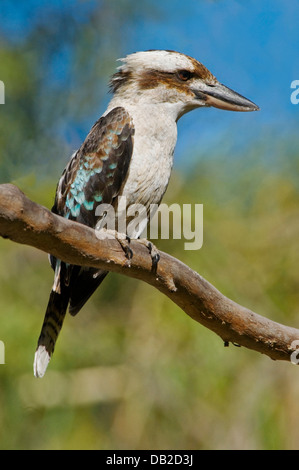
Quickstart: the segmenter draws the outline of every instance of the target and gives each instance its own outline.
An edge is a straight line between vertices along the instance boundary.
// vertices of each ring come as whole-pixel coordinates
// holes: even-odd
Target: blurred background
[[[172,49],[191,55],[204,63],[221,82],[257,103],[262,109],[257,113],[231,113],[213,109],[195,111],[181,119],[173,174],[164,202],[204,204],[204,244],[200,251],[183,251],[183,240],[155,241],[156,245],[186,263],[233,300],[271,319],[298,328],[299,282],[299,149],[299,106],[291,103],[291,82],[299,79],[299,6],[297,0],[248,0],[193,0],[145,0],[57,1],[29,0],[22,2],[2,0],[0,4],[0,79],[5,83],[5,105],[0,105],[0,183],[13,182],[32,199],[48,208],[52,206],[57,181],[72,152],[78,148],[110,99],[106,85],[117,64],[116,59],[137,50]],[[77,317],[67,317],[46,376],[40,381],[33,377],[32,362],[53,278],[45,253],[0,239],[0,338],[5,344],[5,365],[0,365],[0,449],[295,449],[299,447],[299,370],[288,363],[275,362],[255,352],[232,346],[225,348],[219,337],[195,322],[159,292],[142,282],[111,273]]]

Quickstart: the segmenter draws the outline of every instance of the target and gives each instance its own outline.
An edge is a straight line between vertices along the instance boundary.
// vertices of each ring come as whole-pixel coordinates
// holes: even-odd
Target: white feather
[[[50,360],[50,357],[45,347],[46,346],[39,346],[35,353],[33,369],[34,369],[34,373],[35,377],[39,378],[43,377],[45,373]]]
[[[142,51],[131,54],[119,60],[125,63],[119,67],[118,70],[127,71],[137,71],[139,68],[142,72],[147,69],[153,69],[168,72],[172,72],[178,69],[183,69],[194,70],[194,65],[188,56],[174,51],[156,50],[151,51]]]

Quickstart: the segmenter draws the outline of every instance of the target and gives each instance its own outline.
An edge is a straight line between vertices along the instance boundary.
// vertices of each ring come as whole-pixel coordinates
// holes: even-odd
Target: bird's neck
[[[137,116],[153,116],[154,119],[165,120],[169,123],[173,122],[174,125],[182,115],[187,111],[183,102],[176,102],[169,100],[168,94],[167,90],[158,92],[156,89],[148,90],[142,94],[137,88],[134,93],[130,89],[130,93],[125,90],[114,95],[108,106],[106,113],[119,106],[125,108],[130,113],[132,117]]]
[[[124,108],[130,115],[133,121],[135,130],[135,144],[138,140],[138,146],[142,145],[145,149],[147,146],[160,145],[164,148],[167,141],[171,149],[174,149],[177,137],[177,127],[176,123],[177,119],[177,111],[167,103],[152,103],[142,99],[138,100],[130,100],[116,95],[109,104],[105,114],[106,114],[114,108],[119,106]]]

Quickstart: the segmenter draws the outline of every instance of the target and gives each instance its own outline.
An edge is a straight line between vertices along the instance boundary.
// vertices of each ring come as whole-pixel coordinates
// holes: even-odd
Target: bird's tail
[[[55,348],[56,341],[61,330],[68,306],[71,315],[76,315],[106,276],[108,272],[90,268],[86,270],[78,266],[71,266],[55,259],[52,265],[55,271],[54,282],[50,296],[43,324],[39,338],[34,360],[34,375],[37,377],[43,377]]]
[[[56,272],[54,284],[50,295],[41,332],[39,337],[37,349],[35,353],[34,364],[34,375],[37,377],[42,377],[45,373],[51,357],[54,351],[56,341],[63,324],[69,301],[69,288],[62,283],[60,283],[60,272]]]

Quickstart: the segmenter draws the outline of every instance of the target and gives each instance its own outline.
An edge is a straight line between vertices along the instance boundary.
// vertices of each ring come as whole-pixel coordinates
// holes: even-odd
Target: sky
[[[184,138],[179,140],[176,152],[181,159],[185,149],[200,145],[201,149],[205,152],[222,141],[230,143],[230,147],[240,148],[244,143],[253,142],[268,134],[275,137],[269,139],[269,153],[276,151],[275,136],[297,136],[299,125],[299,105],[291,104],[291,82],[299,79],[299,0],[293,0],[183,0],[139,0],[137,13],[129,33],[121,46],[123,55],[139,50],[156,49],[167,49],[178,50],[194,57],[206,65],[220,81],[258,104],[262,110],[256,113],[231,113],[213,109],[196,111],[183,117],[179,125],[179,132]],[[44,6],[50,2],[31,0],[16,3],[8,0],[2,0],[0,6],[0,17],[2,17],[2,26],[12,39],[19,42],[30,31]],[[79,15],[83,22],[96,1],[50,1],[52,8],[65,9],[75,15]],[[117,9],[119,1],[111,0]],[[59,74],[60,65],[58,60],[56,67]],[[86,133],[86,129],[82,129],[82,134]]]
[[[261,109],[258,113],[222,113],[215,109],[208,110],[204,117],[204,135],[202,141],[205,148],[210,148],[211,140],[215,140],[215,134],[219,135],[221,140],[233,128],[235,133],[234,139],[239,142],[246,136],[252,141],[268,132],[283,136],[289,133],[299,133],[299,105],[292,104],[290,98],[292,91],[291,82],[299,78],[299,2],[295,0],[286,0],[210,1],[204,2],[187,0],[181,1],[167,0],[162,3],[165,21],[162,28],[160,22],[140,22],[132,39],[132,51],[136,43],[141,41],[142,49],[151,48],[178,49],[196,58],[206,65],[221,82],[257,103]],[[199,133],[198,126],[202,124],[199,110],[196,117],[192,112],[183,118],[186,124],[188,137],[195,145]],[[269,152],[276,150],[269,148]]]

